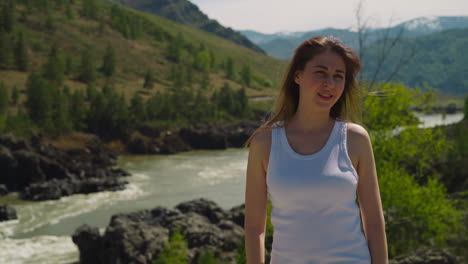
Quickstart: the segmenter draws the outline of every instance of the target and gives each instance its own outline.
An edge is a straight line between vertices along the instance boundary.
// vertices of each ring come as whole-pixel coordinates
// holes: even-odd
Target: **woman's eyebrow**
[[[328,70],[328,67],[327,67],[323,65],[315,65],[317,66],[312,66],[315,67],[321,68],[327,70]],[[342,70],[338,69],[336,69],[336,72],[339,72],[344,74],[346,73]]]

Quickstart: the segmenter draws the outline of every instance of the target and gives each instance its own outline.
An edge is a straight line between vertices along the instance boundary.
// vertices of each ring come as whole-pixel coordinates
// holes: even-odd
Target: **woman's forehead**
[[[345,72],[346,68],[346,66],[342,57],[334,52],[329,51],[318,54],[312,58],[312,59],[308,61],[306,67],[314,68],[317,67]]]

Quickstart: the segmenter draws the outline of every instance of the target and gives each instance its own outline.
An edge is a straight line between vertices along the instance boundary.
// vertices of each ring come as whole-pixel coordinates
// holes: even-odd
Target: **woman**
[[[319,36],[303,42],[297,49],[291,61],[277,99],[275,109],[268,121],[255,131],[246,143],[249,148],[247,171],[245,205],[245,244],[248,264],[264,263],[264,241],[265,237],[267,198],[272,202],[271,222],[275,228],[271,254],[271,264],[303,263],[318,264],[344,263],[349,264],[361,263],[388,264],[384,217],[381,202],[371,141],[367,131],[360,125],[350,122],[357,119],[352,115],[358,114],[360,100],[355,78],[360,69],[360,63],[354,52],[334,38]],[[356,193],[359,200],[359,208],[356,202]]]

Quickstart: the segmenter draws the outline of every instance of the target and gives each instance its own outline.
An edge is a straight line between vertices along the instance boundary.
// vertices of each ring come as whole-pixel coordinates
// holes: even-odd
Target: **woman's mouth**
[[[330,101],[333,96],[329,94],[323,94],[323,95],[319,93],[318,92],[319,97],[323,100],[328,101]]]

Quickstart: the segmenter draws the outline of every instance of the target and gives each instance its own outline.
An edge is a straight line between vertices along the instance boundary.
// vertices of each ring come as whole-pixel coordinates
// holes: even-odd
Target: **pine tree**
[[[248,107],[248,96],[247,98],[245,87],[243,87],[236,91],[236,97],[235,101],[239,108],[236,112],[237,112],[241,115],[239,116],[244,116],[247,111]]]
[[[158,90],[156,94],[155,94],[147,100],[145,109],[148,120],[154,121],[155,120],[156,120],[160,112],[162,107],[162,103],[161,100],[162,96],[160,92]]]
[[[83,82],[88,83],[92,82],[96,79],[96,74],[93,60],[91,51],[88,49],[84,49],[82,53],[82,56],[78,79]]]
[[[0,115],[6,115],[7,113],[9,102],[9,96],[7,88],[3,83],[4,82],[0,82]]]
[[[84,123],[86,116],[86,111],[85,98],[83,94],[80,90],[75,90],[71,97],[69,110],[70,116],[71,121],[72,119],[73,126],[75,129],[80,130],[84,130],[85,126]]]
[[[185,82],[189,87],[193,87],[194,77],[194,73],[193,68],[188,65],[185,68],[186,73],[185,74],[186,81]]]
[[[14,86],[11,99],[12,99],[12,103],[15,105],[19,104],[18,103],[19,97],[19,91],[17,87],[15,86]]]
[[[72,20],[74,19],[74,15],[72,10],[71,7],[71,2],[67,0],[66,2],[65,0],[65,7],[66,11],[65,11],[67,19]]]
[[[52,16],[53,15],[48,14],[47,19],[46,17],[45,27],[48,31],[53,32],[55,31],[55,25],[54,20]]]
[[[244,64],[241,70],[240,75],[241,80],[243,84],[244,84],[248,87],[252,86],[251,85],[251,70],[249,65],[248,64]]]
[[[36,8],[37,8],[45,13],[49,13],[50,9],[50,1],[48,0],[32,0]]]
[[[183,37],[181,33],[180,33],[175,37],[173,37],[171,41],[168,43],[167,54],[168,59],[169,59],[175,62],[179,62],[180,60],[181,55],[183,46],[184,45],[184,41]]]
[[[216,70],[216,64],[217,60],[216,56],[212,50],[209,51],[210,57],[210,66],[211,70]]]
[[[232,57],[228,57],[226,61],[225,68],[225,70],[226,78],[230,79],[234,79],[234,63]]]
[[[32,72],[28,78],[27,84],[27,88],[26,92],[27,94],[26,105],[30,119],[37,124],[42,126],[51,127],[52,115],[52,93],[50,85],[36,72]]]
[[[0,31],[4,31],[8,33],[10,33],[13,31],[14,23],[14,7],[12,7],[9,5],[4,5],[0,11]]]
[[[23,34],[21,32],[18,37],[18,39],[16,43],[14,52],[15,64],[16,68],[21,71],[27,71],[28,69],[29,60],[27,52],[25,43],[23,38]]]
[[[210,83],[210,79],[209,74],[205,73],[206,74],[203,74],[201,79],[200,82],[200,89],[205,90],[207,90],[209,87]]]
[[[56,95],[53,104],[54,108],[53,109],[53,113],[52,117],[53,123],[53,131],[55,135],[59,135],[65,132],[69,132],[72,128],[72,123],[70,119],[69,110],[69,97],[60,91],[56,91]]]
[[[96,0],[83,0],[82,3],[82,8],[81,13],[82,11],[82,16],[92,19],[96,19],[97,18],[98,6],[97,8]]]
[[[107,76],[112,76],[115,71],[116,63],[116,61],[115,52],[113,48],[109,43],[106,49],[106,52],[103,59],[103,64],[101,68],[101,71]]]
[[[142,26],[140,21],[137,17],[133,17],[130,21],[129,23],[130,27],[130,38],[135,40],[136,39],[140,38],[140,37],[142,33]]]
[[[53,83],[58,86],[62,84],[64,79],[64,73],[65,71],[63,63],[59,54],[59,52],[58,47],[56,43],[54,43],[49,54],[48,60],[44,66],[44,77]]]
[[[7,68],[10,65],[11,61],[11,43],[10,39],[9,34],[1,30],[0,31],[0,69],[3,65],[3,68]]]
[[[232,114],[235,113],[235,103],[234,99],[233,91],[229,84],[226,81],[220,91],[218,99],[218,105],[228,113]]]
[[[153,75],[151,71],[149,69],[145,75],[144,83],[143,88],[148,89],[152,89],[154,85],[153,80]]]
[[[68,53],[65,59],[65,67],[64,72],[67,76],[68,75],[72,72],[73,64],[72,58]]]
[[[89,101],[93,101],[95,96],[96,96],[97,92],[93,85],[90,83],[89,83],[86,88],[86,99]]]
[[[146,115],[145,106],[144,102],[142,98],[138,93],[134,93],[134,94],[131,100],[130,109],[131,114],[134,121],[137,124],[143,121],[146,121],[147,117]]]

